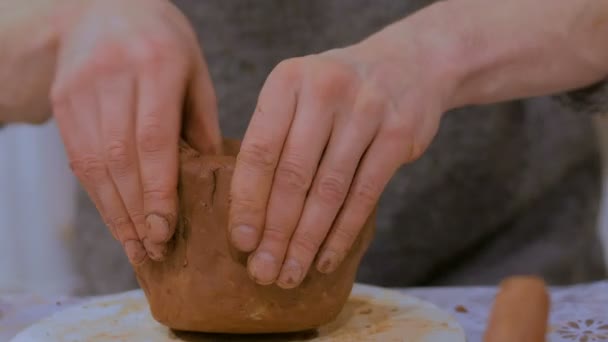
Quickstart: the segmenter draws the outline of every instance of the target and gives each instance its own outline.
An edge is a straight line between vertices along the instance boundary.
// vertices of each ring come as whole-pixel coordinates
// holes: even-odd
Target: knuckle
[[[156,153],[163,150],[163,148],[167,146],[168,140],[164,133],[163,127],[159,120],[155,118],[148,118],[145,123],[142,124],[142,126],[137,135],[137,140],[138,146],[140,151],[144,153]]]
[[[338,226],[340,227],[336,227],[333,233],[333,238],[334,250],[344,252],[349,248],[352,243],[357,237],[358,233],[358,229],[352,229],[352,227]]]
[[[117,217],[112,217],[110,220],[110,224],[119,230],[123,229],[130,228],[131,224],[131,220],[129,217],[125,216],[115,216]]]
[[[112,39],[106,40],[99,44],[95,47],[92,54],[81,68],[83,72],[89,71],[92,72],[109,72],[120,66],[123,60],[124,50],[124,45]]]
[[[243,146],[237,157],[238,161],[239,161],[248,167],[259,169],[263,171],[270,172],[274,171],[275,166],[277,162],[276,158],[272,152],[271,144],[259,142],[252,142]]]
[[[308,233],[301,233],[294,237],[292,244],[296,249],[301,251],[310,257],[314,257],[316,255],[321,243],[320,239],[312,234]]]
[[[321,176],[317,185],[316,190],[317,196],[327,203],[334,205],[338,205],[342,203],[346,196],[348,189],[348,183],[345,176],[336,172],[331,174],[326,174]]]
[[[397,108],[394,104],[389,101],[386,102],[387,125],[382,127],[381,133],[387,138],[391,140],[403,140],[403,137],[409,137],[414,136],[421,122],[422,115],[418,114],[422,112],[414,106],[409,106],[406,108]]]
[[[416,140],[412,140],[408,146],[409,146],[407,154],[405,156],[406,160],[404,161],[409,162],[411,162],[419,159],[423,154],[425,150],[422,146],[422,145],[417,143]]]
[[[421,144],[416,134],[404,134],[404,132],[410,131],[408,127],[404,127],[400,129],[396,128],[385,133],[383,139],[389,148],[399,151],[398,156],[398,161],[402,163],[412,162],[420,158],[426,150],[425,145]],[[403,139],[405,135],[407,138]]]
[[[129,151],[128,144],[123,140],[112,140],[106,147],[106,156],[109,168],[116,171],[124,171],[129,169],[132,164],[132,160]]]
[[[353,87],[353,85],[358,84],[349,68],[332,63],[331,67],[315,68],[316,71],[311,73],[311,77],[310,82],[314,96],[323,99],[332,98],[338,96]]]
[[[123,216],[116,216],[118,217],[114,217],[109,220],[110,225],[116,230],[119,231],[124,231],[131,228],[131,221],[129,217]]]
[[[316,99],[323,100],[328,100],[334,97],[341,92],[343,88],[339,81],[331,75],[322,74],[314,76],[311,82],[312,92]]]
[[[281,227],[274,225],[267,225],[264,230],[264,238],[277,243],[285,244],[289,241],[290,237],[290,236],[286,229],[282,229]]]
[[[146,223],[145,222],[145,214],[140,210],[131,209],[131,210],[128,209],[130,217],[132,222],[137,225]]]
[[[171,40],[161,36],[144,36],[134,48],[132,57],[137,64],[146,67],[155,68],[164,63],[169,58],[168,54],[176,50],[175,44]]]
[[[352,193],[354,202],[366,210],[370,210],[375,206],[379,196],[382,190],[382,186],[376,181],[369,179],[358,182],[354,187]]]
[[[103,179],[106,175],[106,167],[104,162],[95,155],[81,155],[75,157],[70,160],[69,164],[70,168],[76,176],[80,179],[87,181],[94,182]]]
[[[264,215],[264,207],[260,205],[257,201],[247,196],[242,196],[237,197],[233,197],[231,203],[231,212],[238,217],[248,218],[252,216]],[[241,220],[235,219],[236,222]],[[243,220],[244,223],[248,220]]]
[[[292,81],[298,78],[303,68],[302,58],[296,57],[297,58],[292,58],[281,61],[274,69],[271,73],[269,77],[278,77],[285,78],[286,81]]]
[[[306,192],[309,188],[312,181],[312,174],[305,171],[306,169],[300,161],[296,158],[290,157],[291,158],[286,158],[280,162],[276,170],[275,179],[276,185],[282,190],[286,190],[296,192]]]
[[[419,158],[414,154],[418,153],[422,154],[423,150],[418,150],[415,137],[414,131],[409,123],[404,122],[397,124],[393,127],[383,129],[380,134],[379,138],[387,149],[397,151],[397,158],[399,162],[404,163]]]
[[[151,185],[149,183],[148,186],[144,186],[143,197],[145,202],[162,201],[170,201],[174,199],[176,188],[168,186]]]
[[[366,89],[366,91],[359,93],[359,101],[357,101],[357,106],[355,109],[355,113],[364,114],[362,115],[371,116],[381,114],[385,112],[387,107],[387,101],[385,97],[381,91],[372,87],[372,89]]]

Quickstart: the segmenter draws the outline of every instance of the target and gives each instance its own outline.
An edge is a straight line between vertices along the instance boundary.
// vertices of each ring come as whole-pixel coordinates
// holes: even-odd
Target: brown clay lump
[[[231,247],[228,238],[229,193],[235,158],[239,145],[234,141],[226,141],[223,156],[203,156],[184,144],[180,150],[179,211],[179,223],[173,239],[170,243],[166,260],[162,262],[149,261],[135,268],[138,280],[148,299],[153,317],[161,323],[175,330],[221,333],[274,333],[303,331],[316,328],[334,320],[344,306],[352,288],[359,263],[372,238],[374,227],[372,214],[358,240],[340,267],[333,274],[323,275],[313,268],[302,284],[295,289],[285,290],[274,285],[266,286],[259,285],[249,278],[246,268],[246,255],[239,254]]]

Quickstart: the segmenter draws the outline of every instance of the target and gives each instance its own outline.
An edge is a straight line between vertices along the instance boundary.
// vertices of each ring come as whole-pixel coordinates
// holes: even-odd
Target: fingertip
[[[257,252],[250,255],[247,269],[249,277],[257,283],[257,284],[265,286],[273,284],[275,282],[279,269],[280,265],[277,265],[276,259],[268,252]]]
[[[146,259],[147,255],[146,251],[139,240],[129,240],[124,242],[124,247],[125,251],[130,262],[134,265],[141,265]]]
[[[284,289],[292,289],[300,285],[303,279],[304,274],[302,265],[297,261],[293,259],[290,259],[285,262],[277,283],[278,286]]]
[[[155,261],[162,261],[165,259],[167,247],[165,243],[154,243],[147,237],[143,239],[143,244],[148,257]]]
[[[147,215],[146,220],[146,224],[147,232],[146,236],[150,241],[150,243],[157,244],[161,244],[167,242],[172,236],[173,229],[172,229],[170,220],[164,215],[155,213]]]
[[[324,251],[321,255],[317,263],[316,267],[319,272],[323,274],[329,274],[334,272],[338,267],[340,265],[341,259],[337,253],[333,251]]]

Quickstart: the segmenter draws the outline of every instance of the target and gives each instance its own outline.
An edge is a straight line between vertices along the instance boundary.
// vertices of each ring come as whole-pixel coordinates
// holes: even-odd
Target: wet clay
[[[275,285],[265,286],[259,285],[249,278],[246,268],[247,254],[236,252],[229,243],[228,232],[229,192],[236,154],[240,144],[235,141],[225,141],[224,156],[203,156],[185,144],[181,145],[179,190],[180,204],[179,221],[175,236],[170,243],[167,259],[163,262],[147,262],[135,268],[138,280],[146,295],[154,318],[162,324],[176,330],[221,333],[270,333],[297,332],[316,328],[334,320],[343,308],[351,291],[359,263],[373,236],[374,220],[372,214],[355,244],[341,266],[331,275],[321,274],[313,267],[301,285],[295,289],[285,290]]]

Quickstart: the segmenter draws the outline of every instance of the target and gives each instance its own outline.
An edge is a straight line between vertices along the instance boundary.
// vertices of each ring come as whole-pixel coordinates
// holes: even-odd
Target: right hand
[[[94,202],[115,237],[120,241],[133,264],[139,264],[150,258],[154,260],[162,260],[166,251],[166,243],[173,235],[177,214],[178,147],[182,127],[187,127],[184,138],[202,153],[218,153],[221,148],[215,93],[195,34],[187,20],[173,4],[166,0],[93,0],[81,3],[77,10],[71,11],[60,32],[56,73],[51,92],[53,111],[65,145],[72,169]]]

